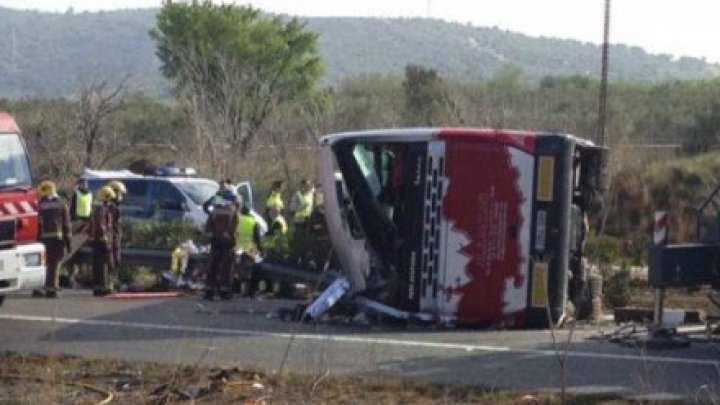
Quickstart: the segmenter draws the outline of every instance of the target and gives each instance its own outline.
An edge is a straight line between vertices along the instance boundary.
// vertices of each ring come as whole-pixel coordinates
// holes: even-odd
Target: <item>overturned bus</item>
[[[602,190],[605,149],[572,135],[487,129],[448,128],[444,129],[396,129],[333,134],[321,138],[319,157],[324,190],[338,190],[325,195],[325,211],[328,228],[343,273],[350,282],[350,293],[359,301],[400,317],[418,316],[457,324],[519,328],[546,326],[550,317],[553,323],[562,321],[571,302],[577,307],[588,306],[589,297],[582,257],[587,226],[586,213],[597,204]]]

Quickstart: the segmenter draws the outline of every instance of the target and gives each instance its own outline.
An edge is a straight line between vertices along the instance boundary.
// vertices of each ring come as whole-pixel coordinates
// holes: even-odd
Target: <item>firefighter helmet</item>
[[[103,186],[98,192],[97,196],[98,200],[105,202],[111,201],[112,200],[116,198],[116,194],[113,189],[109,186]]]
[[[38,187],[38,192],[41,197],[49,197],[53,196],[57,194],[57,188],[55,183],[49,180],[44,180],[46,181],[41,182]]]
[[[112,180],[114,181],[110,181],[107,185],[108,186],[113,190],[116,195],[117,198],[120,198],[122,195],[127,194],[127,190],[123,182],[116,180]]]

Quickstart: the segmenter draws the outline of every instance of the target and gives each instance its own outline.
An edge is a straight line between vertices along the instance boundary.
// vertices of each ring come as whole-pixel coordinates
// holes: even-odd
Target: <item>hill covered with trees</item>
[[[413,64],[432,68],[445,77],[467,81],[488,79],[511,66],[520,70],[528,80],[537,81],[547,76],[597,76],[599,71],[599,46],[576,41],[533,37],[495,28],[488,28],[424,19],[334,18],[308,18],[308,27],[319,34],[321,51],[327,67],[326,82],[335,85],[349,77],[376,72],[401,74],[406,65]],[[135,86],[149,94],[167,94],[169,85],[159,73],[159,62],[155,55],[155,46],[147,32],[155,25],[156,10],[132,10],[91,13],[48,13],[0,8],[0,96],[10,97],[29,96],[69,96],[84,83],[101,80],[118,81],[128,76]],[[714,77],[720,73],[720,67],[695,58],[674,59],[667,55],[652,55],[637,47],[618,45],[612,47],[611,78],[619,80],[657,81],[671,79],[700,79]]]

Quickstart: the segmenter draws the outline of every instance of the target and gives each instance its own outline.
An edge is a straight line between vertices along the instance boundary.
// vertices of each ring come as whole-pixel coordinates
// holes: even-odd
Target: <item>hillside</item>
[[[495,28],[483,28],[428,19],[317,18],[309,18],[308,25],[320,35],[322,53],[326,61],[328,83],[337,83],[346,77],[373,72],[400,72],[407,63],[415,63],[435,68],[444,76],[471,80],[490,77],[505,66],[518,66],[529,79],[536,80],[545,76],[582,75],[597,75],[599,70],[599,50],[597,46],[576,41],[532,37]],[[154,55],[154,45],[147,34],[154,24],[155,10],[133,10],[93,13],[74,13],[58,14],[0,8],[0,96],[55,96],[71,94],[83,81],[120,78],[130,75],[136,84],[149,93],[167,93],[168,86],[158,72],[158,62]],[[718,75],[719,67],[694,58],[675,60],[666,55],[650,55],[640,48],[619,45],[612,48],[611,75],[612,79],[635,80],[695,79]]]

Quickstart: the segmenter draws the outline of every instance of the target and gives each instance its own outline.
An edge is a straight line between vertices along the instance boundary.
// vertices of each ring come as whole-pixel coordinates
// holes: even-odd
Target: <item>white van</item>
[[[168,221],[180,219],[188,219],[197,225],[199,229],[203,228],[207,219],[207,215],[203,209],[203,203],[216,194],[219,189],[219,185],[215,180],[184,175],[143,176],[126,170],[115,171],[86,169],[82,177],[88,180],[89,186],[93,193],[108,182],[114,180],[122,181],[125,185],[128,192],[121,206],[121,211],[124,217],[134,220],[153,220]],[[264,219],[253,208],[253,197],[252,188],[249,182],[245,181],[235,185],[237,194],[242,196],[243,203],[250,207],[252,215],[257,219],[263,235],[267,230],[267,225]]]

